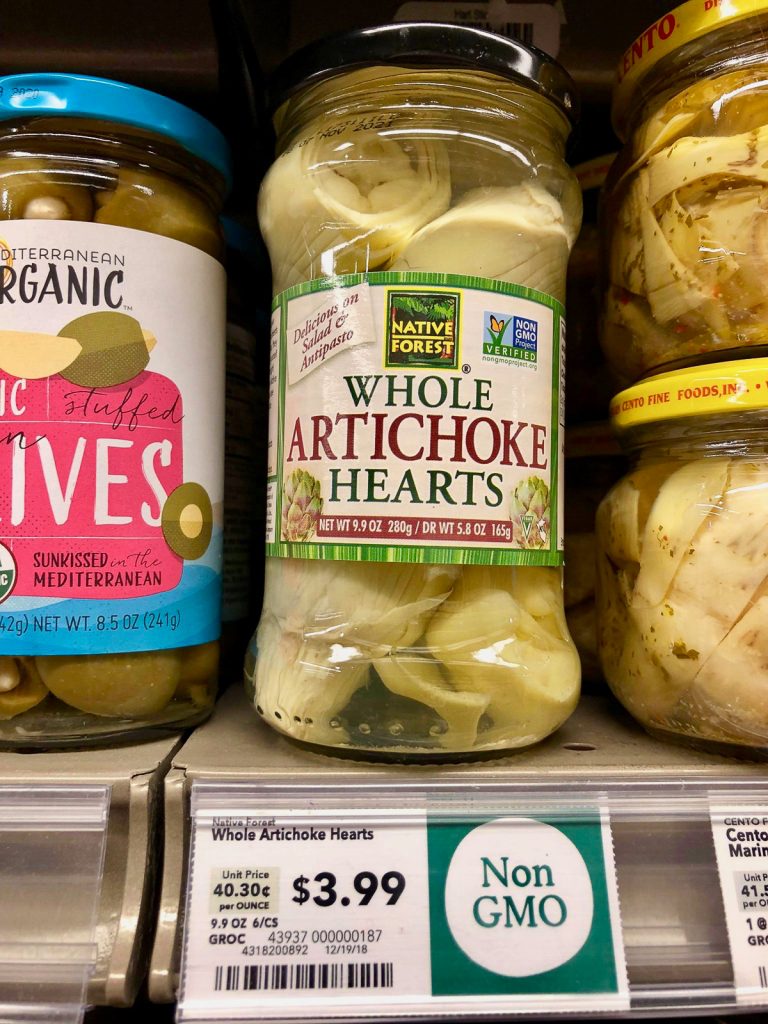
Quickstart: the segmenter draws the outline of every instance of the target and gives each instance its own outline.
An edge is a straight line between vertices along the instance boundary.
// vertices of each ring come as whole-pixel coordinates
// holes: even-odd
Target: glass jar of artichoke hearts
[[[608,493],[597,513],[598,573],[598,642],[603,671],[616,696],[647,730],[741,753],[768,752],[768,426],[768,359],[760,358],[679,370],[651,378],[619,394],[612,403],[612,417],[623,444],[634,456],[634,468]]]
[[[609,177],[604,221],[608,235],[602,341],[607,357],[627,384],[664,366],[689,365],[716,354],[719,359],[758,354],[768,343],[768,59],[765,42],[768,25],[768,3],[763,0],[729,0],[728,4],[690,0],[654,23],[629,48],[621,61],[613,111],[615,129],[626,144]]]
[[[580,220],[580,191],[562,156],[575,100],[569,78],[552,60],[518,43],[481,31],[444,25],[401,24],[349,34],[308,48],[285,64],[275,81],[278,155],[261,188],[259,214],[274,274],[266,587],[262,617],[246,665],[246,685],[257,712],[272,726],[298,741],[387,758],[446,758],[524,747],[552,733],[571,713],[579,695],[580,663],[565,624],[562,589],[561,439],[565,269]]]
[[[73,75],[32,74],[0,78],[0,479],[4,482],[0,496],[0,746],[48,748],[112,742],[190,725],[209,714],[216,690],[219,634],[224,380],[225,278],[218,216],[229,175],[228,147],[220,133],[202,117],[168,99],[122,83]]]

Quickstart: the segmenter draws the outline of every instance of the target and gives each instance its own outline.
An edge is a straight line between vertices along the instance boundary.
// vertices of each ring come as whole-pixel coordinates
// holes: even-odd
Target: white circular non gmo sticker
[[[555,827],[528,818],[500,818],[477,827],[458,844],[448,870],[445,886],[446,915],[453,938],[467,956],[486,970],[509,977],[526,977],[554,969],[570,960],[585,944],[593,921],[594,903],[591,880],[584,860],[574,843]]]
[[[12,553],[4,544],[0,543],[0,603],[7,599],[11,594],[15,586],[17,579],[17,567],[16,562]]]

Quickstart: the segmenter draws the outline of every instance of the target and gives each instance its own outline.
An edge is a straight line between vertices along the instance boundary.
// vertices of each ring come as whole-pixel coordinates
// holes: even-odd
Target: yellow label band
[[[620,431],[643,424],[700,415],[707,415],[768,408],[768,357],[707,365],[675,371],[650,378],[616,395],[611,403],[610,414],[614,428]]]

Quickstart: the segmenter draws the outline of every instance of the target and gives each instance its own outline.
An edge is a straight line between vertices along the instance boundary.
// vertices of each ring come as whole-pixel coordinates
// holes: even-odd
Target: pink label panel
[[[112,540],[107,544],[87,539],[68,539],[65,544],[54,540],[21,538],[5,541],[16,561],[19,575],[13,596],[50,596],[64,598],[132,598],[174,589],[181,580],[183,560],[169,551],[164,542],[156,536]]]
[[[0,372],[0,516],[0,538],[13,552],[19,575],[15,596],[101,597],[135,597],[172,589],[180,581],[182,563],[162,539],[161,512],[166,496],[183,482],[182,405],[178,388],[166,377],[145,371],[131,381],[112,388],[82,389],[59,377],[24,382]]]

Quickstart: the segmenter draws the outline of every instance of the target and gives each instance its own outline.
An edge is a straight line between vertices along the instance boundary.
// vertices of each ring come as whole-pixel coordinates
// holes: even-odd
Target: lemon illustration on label
[[[175,553],[186,560],[196,560],[204,554],[208,547],[212,536],[213,512],[211,501],[206,491],[199,483],[187,482],[176,488],[168,497],[163,508],[161,521],[163,534],[167,544]]]
[[[0,330],[0,370],[14,377],[28,379],[42,379],[61,372],[76,360],[82,350],[81,343],[65,331],[58,336],[44,333],[14,330]]]
[[[138,320],[126,314],[117,312],[97,312],[82,316],[72,321],[61,330],[60,337],[75,338],[82,350],[75,360],[61,370],[62,376],[73,383],[85,387],[110,387],[129,381],[146,368],[155,339],[149,332],[144,332]]]

